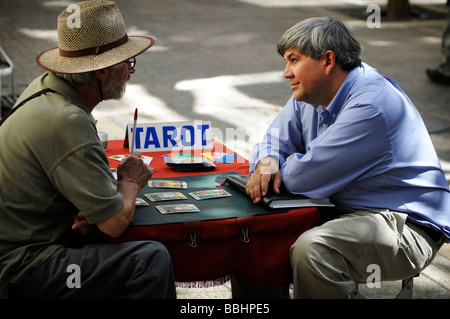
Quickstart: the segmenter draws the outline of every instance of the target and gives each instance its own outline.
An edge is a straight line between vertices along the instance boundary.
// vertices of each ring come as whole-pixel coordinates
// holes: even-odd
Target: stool
[[[396,296],[395,299],[412,299],[413,285],[413,281],[414,277],[419,277],[420,273],[412,277],[402,280],[402,287],[400,291]],[[366,299],[359,291],[358,285],[356,285],[355,289],[350,292],[349,297],[352,299]]]

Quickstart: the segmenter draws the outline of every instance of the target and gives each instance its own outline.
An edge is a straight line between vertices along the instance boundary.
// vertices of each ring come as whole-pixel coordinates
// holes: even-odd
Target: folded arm
[[[133,220],[135,208],[135,202],[137,194],[145,185],[154,173],[154,169],[145,164],[141,158],[139,152],[134,152],[120,163],[117,169],[118,177],[118,192],[123,195],[124,203],[123,209],[115,215],[107,219],[97,223],[98,228],[107,235],[113,237],[117,237],[121,235]]]

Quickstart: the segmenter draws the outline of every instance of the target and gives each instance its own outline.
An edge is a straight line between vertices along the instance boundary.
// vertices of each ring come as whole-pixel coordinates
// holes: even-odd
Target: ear
[[[336,64],[336,57],[334,52],[330,50],[326,51],[323,57],[324,60],[325,72],[328,76],[334,68]]]
[[[97,78],[101,80],[105,80],[108,75],[107,69],[102,69],[98,70],[95,70],[94,73]]]

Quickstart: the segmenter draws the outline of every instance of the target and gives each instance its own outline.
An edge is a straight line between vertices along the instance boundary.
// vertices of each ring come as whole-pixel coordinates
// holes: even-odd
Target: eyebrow
[[[297,53],[293,52],[290,53],[286,56],[283,58],[286,60],[290,59],[292,56],[299,57],[300,57]]]

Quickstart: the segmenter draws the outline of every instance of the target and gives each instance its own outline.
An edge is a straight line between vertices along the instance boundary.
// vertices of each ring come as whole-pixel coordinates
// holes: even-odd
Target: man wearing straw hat
[[[18,100],[9,117],[1,119],[0,135],[0,297],[45,298],[176,298],[171,259],[166,249],[160,243],[149,241],[131,242],[117,245],[97,243],[83,245],[77,233],[85,233],[88,228],[95,228],[93,233],[119,237],[133,220],[136,195],[152,176],[153,169],[143,163],[138,152],[132,154],[118,166],[118,182],[111,174],[108,161],[99,139],[91,112],[101,100],[121,98],[125,90],[126,83],[135,71],[135,56],[150,48],[154,42],[152,38],[140,36],[128,36],[120,11],[113,2],[97,0],[78,3],[80,24],[74,28],[72,12],[63,11],[58,18],[58,48],[47,50],[36,57],[37,64],[48,72],[32,82]]]

